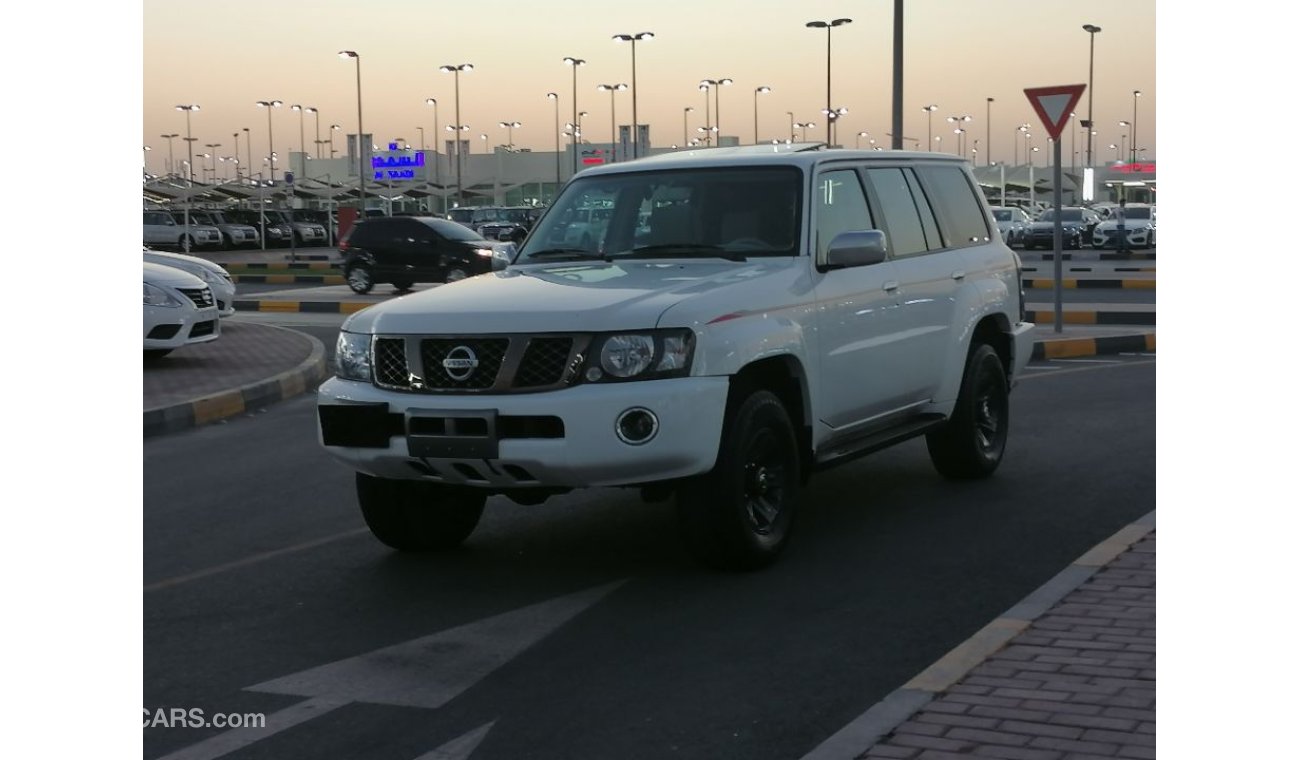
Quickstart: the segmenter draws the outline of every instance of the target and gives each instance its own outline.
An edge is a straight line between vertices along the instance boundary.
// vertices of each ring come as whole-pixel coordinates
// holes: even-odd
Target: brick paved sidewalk
[[[1156,694],[1155,588],[1156,542],[1154,530],[1047,611],[1001,649],[860,756],[869,760],[897,759],[936,760],[977,757],[1010,760],[1099,760],[1103,758],[1155,758]]]

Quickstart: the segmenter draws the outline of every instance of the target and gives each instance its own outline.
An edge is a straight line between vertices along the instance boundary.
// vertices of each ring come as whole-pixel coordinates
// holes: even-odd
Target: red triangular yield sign
[[[1026,88],[1024,91],[1051,138],[1057,140],[1086,87],[1084,84],[1033,88]]]

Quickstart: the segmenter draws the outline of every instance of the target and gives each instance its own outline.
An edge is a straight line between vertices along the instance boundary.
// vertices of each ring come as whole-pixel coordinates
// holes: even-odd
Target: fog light
[[[630,445],[639,445],[649,441],[657,434],[659,425],[657,417],[647,409],[637,407],[626,410],[618,416],[616,423],[616,433],[621,441]]]

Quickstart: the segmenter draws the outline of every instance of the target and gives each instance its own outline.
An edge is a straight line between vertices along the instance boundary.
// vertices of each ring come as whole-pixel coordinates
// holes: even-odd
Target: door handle
[[[900,284],[896,281],[889,281],[882,284],[882,289],[887,292],[893,292],[897,290]]]
[[[964,271],[954,271],[951,275],[952,279],[957,280],[961,280],[965,278],[966,274]]]

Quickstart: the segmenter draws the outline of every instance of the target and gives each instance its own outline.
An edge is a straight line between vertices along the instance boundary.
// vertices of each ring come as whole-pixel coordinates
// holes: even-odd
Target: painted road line
[[[801,760],[848,760],[862,756],[876,743],[1010,642],[1021,632],[1071,592],[1080,587],[1102,567],[1155,529],[1155,514],[1154,510],[1083,554],[1064,570],[876,704],[806,754]]]
[[[325,699],[321,698],[304,701],[265,716],[264,727],[245,727],[230,729],[198,743],[167,754],[157,760],[213,760],[240,750],[260,740],[308,721],[345,705],[347,701]]]
[[[229,571],[246,567],[271,559],[318,547],[368,533],[368,527],[355,529],[248,556],[240,559],[162,580],[145,586],[143,592],[148,593],[173,587]]]
[[[1060,363],[1080,363],[1103,364],[1118,364],[1123,362],[1116,360],[1090,359],[1077,358],[1064,358],[1053,360]]]
[[[467,760],[473,752],[486,737],[495,724],[494,720],[427,753],[421,755],[414,760]]]

